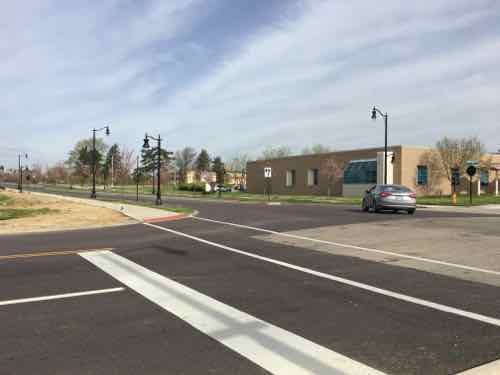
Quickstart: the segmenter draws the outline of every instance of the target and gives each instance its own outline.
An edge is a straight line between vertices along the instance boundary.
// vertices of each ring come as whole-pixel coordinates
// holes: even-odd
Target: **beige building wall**
[[[322,154],[306,155],[300,155],[266,161],[255,161],[247,163],[247,190],[252,193],[264,193],[266,186],[264,175],[264,167],[271,167],[273,175],[271,181],[271,190],[273,194],[312,195],[328,195],[328,176],[322,171],[326,160],[331,159],[335,160],[338,164],[346,164],[353,160],[368,159],[376,159],[378,152],[383,151],[383,147],[366,149],[334,152]],[[400,173],[401,169],[399,165],[400,161],[401,146],[391,146],[387,150],[394,152],[395,160],[393,165],[394,183],[400,183],[401,179]],[[319,183],[315,186],[308,186],[307,181],[308,169],[319,169]],[[331,195],[342,195],[343,178],[333,180],[331,191]],[[285,183],[287,170],[295,170],[296,178],[294,187],[287,187]]]
[[[383,151],[383,148],[372,148],[311,155],[300,155],[266,161],[256,161],[247,163],[247,190],[252,193],[265,193],[266,183],[264,177],[264,167],[272,167],[271,192],[275,194],[328,195],[328,177],[323,171],[325,160],[332,159],[341,164],[346,164],[353,160],[368,159],[376,159],[377,153]],[[433,149],[428,147],[402,146],[392,146],[387,149],[394,153],[393,170],[393,183],[407,186],[415,191],[419,195],[451,195],[451,182],[445,177],[439,176],[432,171],[427,164],[427,156]],[[332,195],[357,194],[365,190],[363,186],[347,185],[343,186],[343,177],[334,180],[331,191]],[[418,186],[417,179],[418,165],[428,166],[427,184]],[[308,169],[319,169],[318,186],[308,186]],[[295,176],[296,180],[294,186],[287,187],[285,183],[287,170],[295,170]],[[494,193],[496,173],[493,169],[490,173],[490,182],[487,188],[483,188],[484,192]],[[464,193],[468,191],[468,178],[462,177],[458,192]],[[500,167],[500,154],[486,155],[492,162]],[[475,182],[473,192],[477,193],[479,174],[474,178]]]

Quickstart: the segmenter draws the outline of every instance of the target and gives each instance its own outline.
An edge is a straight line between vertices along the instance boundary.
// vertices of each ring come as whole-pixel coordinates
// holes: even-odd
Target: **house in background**
[[[197,184],[206,183],[210,184],[215,182],[216,180],[216,173],[211,171],[204,171],[200,172],[195,170],[188,170],[186,174],[185,182],[188,184]]]
[[[225,176],[225,183],[226,185],[237,186],[235,185],[242,186],[246,186],[246,173],[234,171],[226,171]]]

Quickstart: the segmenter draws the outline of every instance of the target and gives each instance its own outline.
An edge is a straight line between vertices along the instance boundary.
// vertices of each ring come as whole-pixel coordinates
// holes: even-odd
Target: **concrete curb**
[[[72,197],[49,193],[35,192],[30,191],[29,193],[34,195],[54,197],[77,203],[95,206],[96,207],[111,209],[135,220],[138,222],[153,222],[169,221],[181,219],[188,215],[180,214],[165,210],[143,206],[124,203],[117,203],[97,200]]]

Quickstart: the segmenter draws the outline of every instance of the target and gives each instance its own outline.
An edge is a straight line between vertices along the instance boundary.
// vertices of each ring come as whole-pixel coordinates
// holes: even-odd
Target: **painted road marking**
[[[500,360],[496,360],[498,361],[491,362],[471,369],[463,372],[461,372],[456,375],[496,375],[500,374]]]
[[[274,374],[337,374],[382,375],[383,373],[301,337],[241,311],[174,281],[109,251],[81,253],[81,256],[119,281],[151,301],[227,347]]]
[[[500,319],[498,319],[448,306],[418,298],[380,288],[366,284],[303,267],[251,253],[207,240],[181,232],[152,224],[144,223],[146,225],[203,243],[239,254],[278,265],[287,268],[291,269],[351,286],[404,301],[441,311],[479,321],[500,327]]]
[[[122,287],[118,287],[116,288],[110,288],[106,289],[94,290],[79,292],[62,294],[45,296],[28,298],[18,299],[12,300],[0,301],[0,306],[25,303],[54,300],[83,296],[103,294],[107,293],[120,292],[126,289]]]
[[[220,221],[211,219],[192,216],[193,219],[216,223],[253,230],[287,237],[297,239],[341,247],[387,255],[424,262],[432,263],[472,271],[486,273],[500,276],[500,272],[486,269],[438,260],[422,257],[408,255],[395,252],[382,250],[335,242],[323,240],[286,233],[250,226],[229,222]]]
[[[108,250],[109,251],[113,250],[113,248],[104,248],[100,249],[94,249],[80,250],[58,251],[45,252],[29,253],[23,253],[0,256],[0,261],[5,260],[9,260],[23,258],[41,257],[50,256],[73,255],[83,252],[92,251],[104,251]]]

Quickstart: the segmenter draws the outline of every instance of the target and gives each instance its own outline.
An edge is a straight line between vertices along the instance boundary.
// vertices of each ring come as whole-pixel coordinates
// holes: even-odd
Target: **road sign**
[[[475,166],[471,165],[467,168],[467,170],[466,171],[469,176],[472,177],[476,174],[477,170]]]
[[[271,178],[272,176],[272,171],[271,167],[265,167],[264,170],[264,177],[267,178]]]

